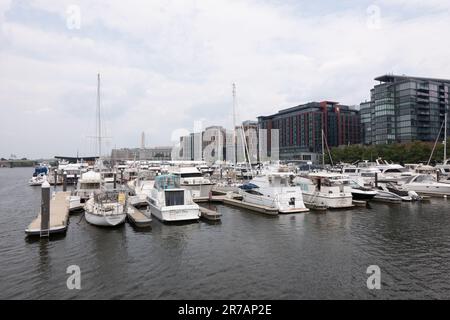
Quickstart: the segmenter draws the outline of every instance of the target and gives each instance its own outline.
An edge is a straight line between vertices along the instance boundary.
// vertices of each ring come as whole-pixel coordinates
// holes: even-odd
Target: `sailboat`
[[[87,201],[85,207],[85,218],[90,223],[97,226],[116,226],[121,224],[125,221],[127,212],[127,200],[126,193],[115,190],[108,190],[102,188],[93,194],[95,195]],[[101,155],[101,146],[102,142],[101,129],[100,95],[100,74],[98,74],[97,93],[97,124],[98,136],[96,137],[98,140],[98,152],[100,171],[102,166]],[[97,176],[101,176],[99,172]]]

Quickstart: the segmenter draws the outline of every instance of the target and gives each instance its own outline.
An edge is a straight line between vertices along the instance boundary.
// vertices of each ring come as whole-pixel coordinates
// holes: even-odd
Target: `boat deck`
[[[68,224],[69,214],[69,202],[68,197],[72,194],[69,192],[58,192],[50,199],[50,215],[49,228],[48,232],[49,234],[61,232],[65,232],[67,228]],[[39,214],[31,223],[25,231],[29,235],[40,235],[48,230],[41,230],[41,214]]]

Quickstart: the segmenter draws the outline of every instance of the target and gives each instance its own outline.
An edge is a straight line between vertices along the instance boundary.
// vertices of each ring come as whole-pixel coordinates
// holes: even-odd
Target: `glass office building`
[[[361,131],[363,143],[368,144],[384,144],[396,142],[403,143],[417,140],[424,141],[435,141],[443,124],[445,113],[449,105],[449,94],[450,80],[416,77],[389,75],[385,75],[374,79],[380,83],[371,90],[371,100],[361,103]],[[441,136],[442,140],[444,134],[442,129]]]
[[[311,153],[322,153],[322,129],[329,147],[351,144],[356,144],[361,142],[361,135],[359,111],[348,106],[340,105],[336,102],[327,101],[313,102],[287,109],[282,110],[275,114],[268,116],[262,116],[258,117],[259,129],[267,129],[268,141],[270,141],[271,129],[279,129],[279,151],[280,159],[285,160],[304,160],[303,155],[310,157]],[[270,143],[267,148],[270,149]]]

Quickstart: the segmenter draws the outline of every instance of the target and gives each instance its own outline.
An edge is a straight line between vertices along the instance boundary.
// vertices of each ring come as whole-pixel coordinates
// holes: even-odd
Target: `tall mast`
[[[99,159],[101,156],[101,144],[102,140],[101,133],[101,119],[100,100],[100,74],[98,74],[97,96],[97,129],[98,149],[98,153]]]
[[[324,132],[322,129],[321,133],[322,137],[322,162],[324,168],[325,166],[325,155],[324,140]]]
[[[444,160],[443,164],[445,164],[447,160],[447,135],[448,117],[448,109],[446,105],[445,117],[445,121],[444,138]]]
[[[236,143],[236,85],[234,82],[232,85],[233,103],[233,142],[232,140],[234,152],[234,157],[233,162],[235,166],[236,164],[236,156],[237,158],[236,151],[236,147],[235,149]]]

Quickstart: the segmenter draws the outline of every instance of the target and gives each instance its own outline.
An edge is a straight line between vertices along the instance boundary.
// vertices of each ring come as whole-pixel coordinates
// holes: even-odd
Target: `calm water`
[[[223,214],[222,223],[214,225],[202,222],[185,225],[164,225],[154,219],[152,229],[141,232],[127,224],[117,229],[101,229],[87,224],[82,215],[71,216],[69,228],[66,236],[58,240],[30,241],[25,238],[24,229],[36,215],[40,202],[40,188],[28,187],[27,181],[33,170],[29,168],[0,169],[0,299],[54,298],[59,299],[80,298],[221,299],[289,299],[310,298],[314,299],[450,298],[450,202],[434,198],[431,203],[393,205],[373,204],[371,209],[360,208],[352,210],[331,212],[324,214],[304,214],[269,217],[223,206],[217,206]],[[74,264],[80,266],[82,274],[82,291],[69,291],[66,286],[66,267]],[[366,288],[366,270],[369,265],[377,265],[381,268],[382,290],[371,291]]]

